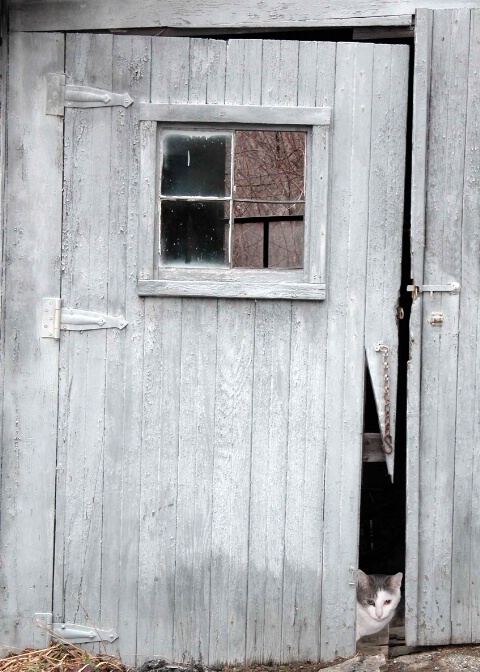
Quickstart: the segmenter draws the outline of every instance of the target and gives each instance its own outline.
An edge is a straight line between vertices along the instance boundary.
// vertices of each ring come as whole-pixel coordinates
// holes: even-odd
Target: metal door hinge
[[[99,629],[95,627],[69,623],[54,623],[52,613],[36,613],[34,616],[34,621],[37,626],[45,630],[50,639],[51,638],[77,644],[91,642],[113,642],[118,639],[118,635],[113,629],[107,630]]]
[[[42,312],[41,337],[59,339],[60,335],[60,330],[73,330],[78,331],[113,328],[123,329],[128,323],[123,316],[110,316],[102,313],[70,308],[62,308],[60,298],[53,298],[51,297],[42,299]]]
[[[461,288],[460,283],[456,282],[452,282],[447,284],[425,285],[417,285],[413,284],[407,286],[407,291],[412,292],[412,297],[415,301],[419,293],[428,293],[433,294],[433,292],[447,292],[453,295],[459,294]]]
[[[133,100],[128,93],[116,93],[90,86],[76,85],[66,84],[66,75],[63,73],[51,73],[47,75],[47,99],[46,114],[53,115],[63,116],[65,107],[89,108],[96,107],[101,107],[122,106],[126,108],[132,104]]]

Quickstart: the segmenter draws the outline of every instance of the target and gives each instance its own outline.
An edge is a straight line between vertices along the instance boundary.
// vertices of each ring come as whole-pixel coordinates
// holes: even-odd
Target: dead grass
[[[127,668],[116,658],[103,654],[90,654],[73,645],[53,643],[45,649],[26,649],[20,653],[13,653],[0,660],[0,672],[127,672]]]

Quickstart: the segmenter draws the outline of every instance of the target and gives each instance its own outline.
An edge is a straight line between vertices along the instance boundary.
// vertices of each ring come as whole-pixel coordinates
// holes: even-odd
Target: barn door
[[[480,539],[478,520],[479,471],[478,466],[478,392],[479,370],[478,330],[480,277],[479,272],[479,182],[480,164],[478,127],[480,91],[480,13],[476,10],[422,11],[418,13],[416,47],[414,131],[412,249],[412,272],[415,286],[411,327],[411,357],[409,379],[407,566],[407,636],[410,643],[437,644],[480,641],[478,554]]]
[[[61,332],[53,620],[94,625],[119,637],[107,647],[128,663],[156,654],[174,660],[197,658],[209,663],[251,660],[325,660],[354,652],[355,590],[361,462],[365,347],[372,358],[380,340],[390,349],[394,369],[396,342],[394,324],[400,262],[408,50],[402,46],[268,41],[164,39],[86,34],[66,36],[66,82],[131,95],[132,106],[65,110],[61,305],[125,319],[127,327]],[[297,215],[305,241],[300,268],[265,270],[269,281],[254,287],[259,271],[218,269],[206,297],[192,296],[210,277],[208,267],[186,282],[183,267],[172,270],[175,292],[167,282],[158,290],[159,227],[157,198],[163,159],[156,149],[162,127],[145,104],[170,103],[169,114],[191,105],[194,114],[210,114],[213,106],[235,116],[231,131],[241,130],[242,107],[258,106],[261,120],[281,108],[274,131],[284,133],[285,107],[302,108],[292,130],[305,134],[307,154],[324,157],[321,172],[306,169],[305,215]],[[226,298],[250,276],[248,291],[283,298]],[[151,254],[153,272],[148,297],[141,262]],[[324,263],[322,273],[306,278],[305,268],[318,256]],[[327,234],[320,239],[308,227],[320,226]],[[213,129],[214,145],[226,132]],[[381,375],[377,395],[384,394]]]

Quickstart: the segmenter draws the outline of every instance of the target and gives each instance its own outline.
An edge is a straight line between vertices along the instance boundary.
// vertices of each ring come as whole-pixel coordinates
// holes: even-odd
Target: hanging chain
[[[384,431],[382,439],[382,449],[385,454],[391,454],[393,451],[393,440],[391,435],[390,420],[390,391],[389,368],[389,347],[380,343],[374,347],[376,352],[381,352],[383,356],[383,367],[384,371],[383,375],[384,381]]]

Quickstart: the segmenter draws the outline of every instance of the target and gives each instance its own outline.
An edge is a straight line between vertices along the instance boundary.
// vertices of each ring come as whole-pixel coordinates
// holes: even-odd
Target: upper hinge
[[[108,630],[104,630],[91,626],[87,626],[70,623],[57,623],[53,622],[52,613],[36,613],[34,616],[34,621],[37,626],[45,630],[51,638],[70,643],[76,644],[92,642],[113,642],[120,636],[112,629]]]
[[[128,324],[123,316],[110,316],[102,313],[71,308],[62,308],[60,298],[47,297],[42,300],[42,310],[41,337],[59,339],[60,335],[60,330],[73,330],[78,331],[113,328],[122,329]]]
[[[66,84],[66,75],[63,73],[51,73],[47,75],[47,99],[46,114],[53,115],[63,116],[65,107],[78,107],[82,108],[103,107],[119,106],[128,107],[134,102],[128,93],[116,93],[101,89],[89,86]]]

